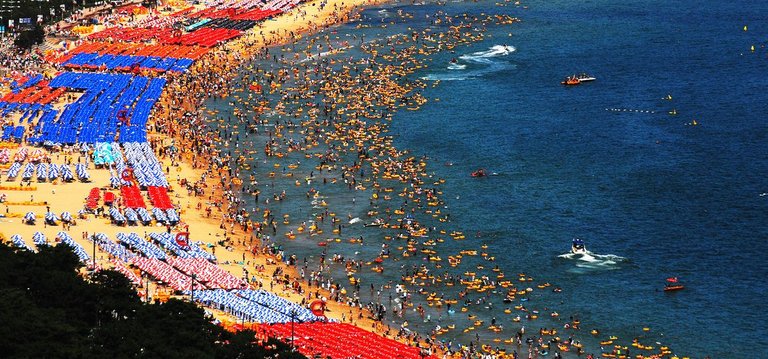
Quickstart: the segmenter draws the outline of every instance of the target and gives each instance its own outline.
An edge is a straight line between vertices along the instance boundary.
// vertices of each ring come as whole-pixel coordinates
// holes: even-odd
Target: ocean
[[[420,295],[431,321],[425,322],[410,310],[405,318],[386,319],[394,327],[408,319],[411,329],[426,333],[435,326],[455,324],[457,329],[437,338],[445,342],[464,343],[478,339],[495,347],[492,338],[509,338],[524,325],[530,334],[542,327],[561,328],[572,317],[581,321],[581,332],[572,335],[584,343],[586,352],[600,353],[600,341],[616,335],[616,343],[628,346],[634,338],[649,346],[668,345],[674,353],[696,358],[766,357],[768,331],[762,325],[768,263],[758,256],[768,251],[768,181],[768,126],[763,118],[768,112],[768,51],[766,45],[768,2],[561,1],[523,3],[451,2],[444,4],[392,4],[363,11],[361,20],[317,34],[351,41],[352,35],[375,39],[430,26],[430,13],[509,14],[522,20],[514,25],[489,27],[483,40],[431,56],[426,67],[408,76],[431,84],[421,91],[429,101],[417,111],[398,111],[389,127],[397,148],[428,158],[427,172],[445,180],[442,190],[451,222],[442,226],[466,233],[465,241],[446,240],[436,251],[444,258],[463,249],[486,245],[494,263],[468,257],[454,272],[474,271],[473,265],[497,266],[514,281],[521,272],[536,279],[531,285],[547,282],[563,291],[537,290],[517,305],[542,312],[539,321],[513,322],[499,298],[491,305],[472,305],[469,312],[488,322],[495,318],[506,327],[502,334],[483,331],[461,332],[473,322],[463,313],[428,307]],[[341,218],[366,217],[369,195],[339,186],[315,184],[323,195],[310,206],[305,196],[308,187],[289,185],[308,176],[312,168],[299,167],[291,179],[262,179],[262,196],[271,196],[286,187],[288,200],[272,205],[274,212],[289,214],[291,227],[322,212],[321,199]],[[346,225],[340,238],[366,236],[365,245],[343,243],[329,247],[328,252],[371,261],[386,241],[376,229]],[[367,285],[398,281],[404,270],[421,263],[420,258],[402,258],[400,262],[386,262],[384,274],[361,270],[362,300],[378,300]],[[260,155],[265,139],[253,138],[241,145],[259,152],[252,161],[255,172],[278,171],[288,163],[315,162],[291,153],[274,167]],[[318,256],[317,238],[277,238],[287,251],[316,264]],[[568,257],[572,238],[582,238],[592,254],[580,260]],[[559,83],[567,76],[584,72],[597,77],[596,81],[568,88]],[[667,277],[677,277],[687,288],[671,294],[661,291]],[[353,49],[328,57],[342,59],[362,55]],[[469,173],[481,167],[493,175],[474,179]],[[346,282],[344,267],[331,269],[337,281]],[[227,104],[210,102],[207,106],[227,113]],[[457,289],[441,288],[449,297]],[[589,335],[590,329],[599,329],[600,336]],[[269,67],[265,61],[248,65]],[[413,15],[405,20],[398,11]]]

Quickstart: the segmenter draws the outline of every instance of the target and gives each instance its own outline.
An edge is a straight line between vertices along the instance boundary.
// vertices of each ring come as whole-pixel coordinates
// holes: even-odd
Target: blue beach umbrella
[[[10,239],[14,246],[21,248],[26,249],[31,251],[33,249],[26,245],[21,236],[17,234],[15,234],[10,237]]]
[[[56,225],[59,219],[53,212],[47,212],[45,215],[45,220],[48,224],[52,225]]]
[[[27,212],[23,218],[26,224],[34,224],[36,220],[36,216],[34,212]]]
[[[128,222],[131,223],[136,223],[138,220],[138,216],[136,212],[136,211],[130,208],[126,208],[124,211],[124,215]]]
[[[48,174],[48,179],[52,181],[52,180],[56,179],[59,175],[59,170],[57,165],[55,164],[51,164],[49,165]]]
[[[48,172],[45,164],[43,163],[41,163],[37,165],[37,177],[38,181],[44,181],[47,177],[47,172]]]
[[[47,245],[47,241],[46,237],[43,233],[39,232],[35,232],[32,237],[35,244],[35,245],[39,247],[43,245]]]
[[[21,163],[17,162],[14,162],[10,167],[8,170],[7,177],[9,181],[14,180],[18,175],[21,168]]]
[[[152,219],[148,211],[144,208],[137,208],[136,210],[139,217],[144,225],[149,225],[152,221]]]

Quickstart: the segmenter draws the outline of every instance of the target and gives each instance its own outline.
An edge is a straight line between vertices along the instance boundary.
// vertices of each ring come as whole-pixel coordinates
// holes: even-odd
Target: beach
[[[253,288],[264,288],[295,302],[307,305],[314,298],[331,297],[331,292],[323,288],[309,289],[291,286],[299,277],[298,271],[285,263],[280,254],[268,250],[249,230],[238,225],[223,208],[231,209],[236,201],[231,180],[211,158],[218,150],[205,144],[198,144],[179,130],[187,124],[168,124],[165,119],[194,109],[199,106],[200,95],[212,95],[205,89],[214,81],[226,85],[228,75],[255,52],[254,48],[289,42],[293,39],[346,20],[357,7],[375,4],[368,1],[355,2],[330,1],[304,3],[291,13],[263,23],[249,35],[228,44],[191,69],[189,75],[175,80],[159,103],[169,107],[156,110],[153,116],[158,120],[149,122],[148,140],[153,146],[170,182],[171,199],[183,221],[172,230],[189,232],[189,240],[214,253],[220,266],[237,276],[247,271],[245,278]],[[67,183],[60,181],[3,182],[5,217],[3,235],[6,240],[13,234],[29,240],[39,231],[51,245],[59,241],[58,231],[66,232],[89,253],[95,254],[86,264],[90,266],[94,259],[97,267],[110,268],[112,257],[87,238],[99,232],[112,239],[122,232],[136,232],[147,238],[147,233],[172,231],[166,226],[136,228],[117,226],[108,218],[83,213],[68,225],[50,225],[41,219],[33,225],[24,225],[22,217],[31,211],[41,217],[46,213],[77,212],[81,201],[93,187],[101,187],[110,182],[110,170],[93,167],[93,152],[69,148],[64,151],[39,151],[43,163],[62,164],[84,164],[89,172],[89,180]],[[389,330],[369,318],[371,313],[333,301],[326,301],[325,315],[330,319],[349,322],[364,328],[382,333]],[[147,288],[139,288],[139,294],[149,293],[150,298],[167,298],[172,291],[150,280]],[[221,311],[214,311],[219,319],[231,326],[237,319]],[[162,153],[169,143],[182,150],[169,155]],[[185,191],[186,183],[193,183],[202,191]],[[8,144],[5,148],[16,149],[16,145]]]
[[[6,82],[3,94],[10,124],[25,123],[25,143],[3,142],[8,159],[3,166],[3,238],[69,243],[67,235],[102,268],[129,268],[138,276],[137,291],[159,301],[172,296],[195,298],[229,328],[254,327],[261,336],[287,329],[227,303],[242,279],[252,290],[265,290],[305,308],[324,303],[326,316],[414,346],[419,344],[435,356],[676,358],[687,352],[729,358],[748,349],[726,341],[728,328],[740,328],[737,342],[760,334],[742,328],[753,320],[754,294],[761,290],[745,276],[712,272],[713,253],[739,264],[743,256],[713,244],[731,242],[727,234],[762,233],[755,221],[764,205],[753,166],[759,166],[753,125],[732,105],[745,103],[751,95],[731,98],[722,105],[741,120],[733,129],[718,121],[725,111],[706,105],[709,92],[662,77],[722,62],[746,64],[736,72],[746,94],[759,83],[745,80],[759,63],[733,48],[754,40],[746,28],[722,36],[721,51],[734,56],[700,62],[703,39],[667,24],[660,16],[619,6],[606,8],[625,22],[595,18],[571,4],[537,4],[538,11],[516,2],[399,4],[329,0],[286,5],[282,14],[255,21],[262,14],[180,3],[158,15],[150,12],[124,20],[129,29],[187,19],[184,31],[153,39],[164,56],[136,60],[150,52],[125,45],[144,40],[91,39],[73,44],[71,52],[46,55],[63,72],[11,93]],[[51,134],[32,113],[12,109],[28,97],[44,100],[43,116],[86,116],[67,110],[107,95],[128,112],[91,105],[123,123],[93,131],[86,122],[73,136],[101,138],[85,147],[53,144],[52,138],[67,138],[64,131]],[[188,268],[175,254],[216,257],[215,263],[229,272],[227,286],[180,276],[163,286],[157,276],[140,277],[150,264]],[[89,236],[100,233],[137,253],[147,243],[157,245],[168,258],[131,264]],[[686,35],[693,38],[688,63],[668,61],[655,72],[645,68],[661,57],[675,58],[676,45]],[[585,70],[598,73],[596,81],[565,87],[560,79]],[[77,224],[46,224],[45,213],[71,213]],[[209,47],[190,35],[198,27],[222,39]],[[52,180],[51,171],[65,168],[73,166],[77,178]],[[146,208],[155,220],[125,220],[138,207]],[[589,251],[568,251],[572,238],[585,236]],[[713,341],[701,340],[698,320],[714,330]],[[646,37],[647,52],[621,31]],[[101,54],[131,54],[135,66]],[[679,283],[686,289],[667,293],[664,281]],[[170,238],[190,242],[189,251],[167,242]],[[30,211],[38,216],[34,225],[22,224]],[[733,292],[716,285],[724,280],[734,281]],[[109,83],[122,91],[115,96],[99,83]],[[628,60],[623,48],[634,48],[638,55]],[[755,264],[747,272],[758,275],[764,268]],[[735,303],[712,309],[725,298]],[[633,77],[640,67],[651,75]],[[646,32],[647,22],[663,25]],[[187,62],[170,53],[193,57]],[[137,31],[125,37],[150,36]],[[591,35],[607,31],[605,40]],[[121,98],[127,92],[140,100]]]
[[[525,336],[525,326],[506,332],[503,327],[547,315],[559,327],[564,325],[554,309],[528,309],[526,303],[535,291],[558,293],[561,289],[524,273],[506,276],[485,244],[473,244],[455,254],[438,252],[445,241],[465,241],[468,235],[452,225],[441,187],[445,180],[427,172],[428,159],[397,149],[388,133],[388,121],[399,111],[415,111],[428,102],[421,93],[429,82],[404,78],[427,66],[428,57],[442,50],[449,50],[483,40],[486,26],[512,26],[519,20],[510,16],[477,16],[437,14],[427,21],[443,30],[397,34],[384,39],[333,40],[327,35],[301,43],[302,37],[348,19],[354,7],[339,1],[300,5],[291,15],[267,21],[245,35],[201,57],[184,73],[165,73],[167,84],[147,124],[147,140],[169,185],[170,199],[182,222],[136,233],[148,240],[159,232],[183,232],[188,240],[215,255],[220,266],[249,282],[249,286],[278,294],[304,306],[318,298],[327,305],[326,316],[414,344],[420,342],[433,353],[452,352],[462,356],[483,353],[497,356],[542,355],[552,351],[584,353],[581,341],[573,338],[580,328],[580,320],[571,316],[562,329],[542,327],[538,332],[538,341]],[[62,200],[45,203],[46,212],[66,210],[67,199],[89,191],[92,183],[110,183],[112,172],[94,170],[89,183],[40,183],[36,193],[49,193]],[[88,236],[101,232],[111,239],[126,231],[108,224],[116,220],[84,215],[75,226],[83,236],[74,236],[83,248],[97,247]],[[21,204],[28,191],[19,191],[8,197],[16,217],[36,208]],[[503,299],[505,320],[478,317],[475,311],[489,308]],[[86,163],[93,153],[52,158],[53,163]],[[477,55],[488,58],[513,53],[515,47],[500,45]],[[340,67],[334,58],[354,48],[364,55]],[[39,223],[17,231],[22,238],[34,238],[36,232],[57,237],[39,230]],[[466,342],[437,339],[450,331],[462,332]],[[155,284],[155,296],[166,299],[171,291]],[[98,265],[108,266],[109,256],[97,250]],[[238,321],[215,310],[229,326]],[[409,13],[397,13],[400,22],[409,20]],[[344,256],[348,244],[360,249]],[[571,332],[562,343],[558,331]],[[467,319],[451,321],[449,317],[461,315]],[[137,74],[152,76],[140,67]]]

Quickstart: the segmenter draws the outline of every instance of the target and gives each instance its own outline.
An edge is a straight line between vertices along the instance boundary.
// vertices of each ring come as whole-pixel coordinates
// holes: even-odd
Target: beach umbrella
[[[47,177],[47,169],[45,164],[44,163],[40,163],[37,167],[37,175],[38,181],[44,181]]]
[[[174,225],[178,223],[180,220],[180,219],[175,210],[176,209],[170,209],[166,210],[166,215],[170,223]]]
[[[152,213],[155,219],[159,222],[167,222],[168,220],[164,211],[158,208],[152,208]]]
[[[59,170],[57,165],[55,164],[51,164],[49,165],[48,174],[48,178],[49,180],[53,180],[57,178],[59,175]]]
[[[61,220],[64,222],[69,223],[72,221],[72,217],[70,212],[66,212],[66,211],[61,213]]]
[[[35,244],[35,245],[39,247],[43,245],[47,245],[47,241],[46,237],[43,233],[39,232],[35,232],[32,237]]]
[[[10,150],[6,148],[4,149],[0,149],[0,164],[6,164],[10,162]]]
[[[125,218],[115,207],[110,207],[109,212],[110,216],[112,219],[116,224],[120,224],[124,223],[126,219]]]
[[[23,218],[26,223],[30,224],[34,224],[34,223],[36,220],[36,216],[34,212],[27,212]]]
[[[60,168],[61,172],[61,176],[63,180],[67,181],[71,181],[74,180],[74,177],[69,166],[64,164],[62,164]]]
[[[15,234],[10,237],[10,239],[14,246],[21,248],[26,249],[31,251],[33,249],[26,245],[21,236],[17,234]]]
[[[78,176],[78,178],[82,181],[86,181],[90,179],[90,177],[88,173],[85,165],[83,164],[78,163],[76,166],[76,172]]]
[[[55,225],[59,219],[53,212],[47,212],[45,215],[45,220],[48,224]]]
[[[112,176],[110,178],[110,184],[112,188],[118,188],[122,185],[121,181],[122,180],[116,177]]]
[[[138,221],[138,216],[135,210],[134,210],[130,208],[126,208],[124,212],[124,215],[127,220],[132,223],[134,223]]]
[[[27,180],[31,179],[33,175],[35,170],[35,166],[30,163],[26,163],[28,164],[24,167],[24,171],[22,173],[22,179]]]
[[[22,166],[19,162],[14,162],[8,170],[7,175],[8,175],[8,179],[9,181],[14,179],[17,177],[20,170]]]
[[[81,245],[74,241],[72,237],[67,233],[63,231],[57,232],[57,238],[63,243],[72,248],[75,253],[79,258],[81,262],[87,262],[90,258],[86,251]]]

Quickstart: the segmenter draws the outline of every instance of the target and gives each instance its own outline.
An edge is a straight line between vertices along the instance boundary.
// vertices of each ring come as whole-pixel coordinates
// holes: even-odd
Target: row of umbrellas
[[[74,241],[72,237],[66,232],[61,231],[57,233],[57,238],[63,243],[67,245],[72,248],[75,253],[82,262],[87,262],[90,258],[86,251],[81,245]]]
[[[73,240],[73,239],[67,232],[61,231],[57,233],[56,238],[73,249],[73,250],[82,262],[86,262],[90,258],[83,247]],[[34,244],[39,247],[49,244],[44,233],[38,231],[33,234],[32,238]],[[33,250],[28,246],[26,245],[20,235],[16,234],[11,236],[11,240],[14,245],[21,248],[25,248],[29,250]]]
[[[147,241],[140,237],[135,233],[119,233],[116,235],[119,242],[124,244],[129,247],[141,253],[145,256],[150,258],[165,259],[167,254],[162,250],[153,244]]]
[[[245,280],[239,279],[230,273],[203,258],[190,258],[170,257],[166,258],[166,262],[181,271],[189,275],[195,275],[196,279],[200,281],[210,288],[233,289],[240,289],[247,288],[248,284]]]
[[[128,142],[123,144],[123,149],[126,160],[133,170],[133,174],[138,182],[143,187],[147,186],[170,187],[165,177],[162,166],[156,157],[148,142]],[[120,175],[126,169],[121,167],[119,162],[116,166]]]
[[[73,218],[70,212],[61,212],[61,217],[57,216],[54,212],[48,212],[43,216],[46,222],[51,225],[56,225],[60,221],[67,223],[72,223]],[[36,223],[37,217],[35,213],[30,211],[25,214],[23,218],[23,222],[32,225]]]
[[[296,312],[296,319],[303,321],[308,320],[316,320],[321,319],[313,315],[309,310],[291,302],[286,303],[278,300],[283,299],[271,294],[260,296],[250,295],[245,291],[217,289],[211,290],[195,291],[193,299],[206,305],[232,314],[240,318],[259,323],[287,323],[292,321],[291,313]]]
[[[214,255],[202,249],[195,243],[188,243],[187,246],[183,247],[177,243],[176,238],[174,234],[163,232],[165,233],[150,233],[149,235],[152,240],[158,243],[166,249],[172,252],[179,257],[184,258],[192,258],[199,257],[211,261],[217,261]]]
[[[106,234],[102,233],[98,233],[94,235],[97,246],[102,250],[119,259],[124,262],[127,262],[136,255],[124,247],[112,241],[108,238]]]
[[[64,164],[59,165],[55,164],[47,164],[41,163],[36,166],[31,163],[27,163],[24,167],[21,175],[22,179],[27,180],[31,179],[37,171],[37,178],[39,182],[47,179],[52,181],[60,176],[65,181],[74,181],[74,176],[69,166]],[[7,174],[8,181],[12,181],[16,179],[21,171],[22,167],[22,164],[18,162],[14,162],[9,168]],[[85,169],[84,165],[78,164],[78,166],[83,166],[78,172],[79,177],[86,180],[90,177]]]
[[[152,217],[146,208],[139,207],[134,209],[132,208],[126,208],[122,213],[115,207],[110,207],[108,213],[111,219],[115,224],[122,225],[126,223],[133,224],[140,222],[144,225],[150,225],[153,217],[159,223],[175,225],[181,220],[174,209],[164,210],[157,208],[152,208]]]

